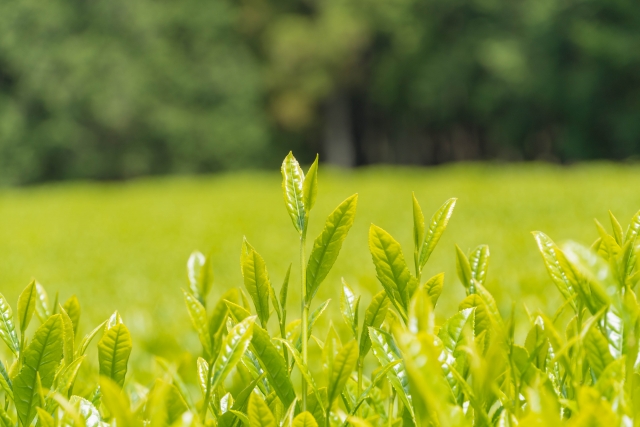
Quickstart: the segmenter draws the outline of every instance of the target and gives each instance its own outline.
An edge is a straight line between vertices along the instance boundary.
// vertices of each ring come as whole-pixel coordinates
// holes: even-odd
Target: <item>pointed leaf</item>
[[[47,318],[51,315],[48,296],[45,289],[40,283],[36,282],[36,294],[37,292],[35,312],[37,316],[41,323],[45,322]]]
[[[0,293],[0,336],[14,354],[17,355],[20,345],[17,335],[15,325],[13,319],[13,313],[11,308],[4,296]]]
[[[74,353],[74,335],[73,324],[70,318],[67,313],[62,306],[59,305],[60,314],[62,319],[63,331],[63,354],[64,364],[68,366],[73,362],[75,354]]]
[[[341,203],[327,218],[323,231],[315,240],[307,266],[306,271],[307,305],[311,302],[323,280],[324,280],[336,261],[343,243],[354,221],[357,203],[357,194],[354,194]]]
[[[22,369],[13,382],[13,389],[16,409],[22,426],[28,426],[35,416],[39,399],[37,395],[36,385],[39,377],[44,388],[51,388],[56,369],[62,357],[63,337],[62,319],[60,315],[53,315],[37,329],[31,342],[24,352]]]
[[[82,355],[85,353],[88,346],[93,339],[98,333],[104,329],[108,321],[105,321],[99,325],[82,339],[78,348],[78,353],[77,351],[76,358]]]
[[[464,287],[468,289],[471,288],[473,279],[472,274],[470,263],[467,257],[464,252],[460,249],[458,245],[455,245],[456,251],[456,268],[459,280],[460,280]]]
[[[360,297],[357,297],[343,277],[342,282],[343,283],[340,305],[340,309],[343,317],[348,326],[350,327],[354,337],[357,339],[358,333],[357,329],[358,323],[357,318],[357,314]]]
[[[625,235],[624,243],[630,240],[635,240],[640,232],[640,211],[638,211],[633,217]]]
[[[455,198],[451,198],[444,203],[436,212],[430,220],[428,229],[425,234],[420,253],[419,264],[421,269],[424,267],[430,256],[440,239],[446,227],[453,212],[457,199]]]
[[[127,370],[128,361],[132,348],[132,343],[129,331],[125,325],[121,323],[106,331],[98,344],[98,351],[100,370],[100,375],[104,376],[110,379],[119,386],[123,387]]]
[[[250,427],[278,427],[276,420],[268,406],[260,396],[256,394],[252,394],[249,400],[247,415],[249,419]]]
[[[410,290],[416,286],[416,279],[409,272],[399,243],[393,239],[391,235],[379,227],[371,224],[369,235],[369,246],[376,269],[377,276],[391,301],[396,307],[405,320],[407,316],[408,303],[411,295]]]
[[[209,325],[206,310],[200,301],[192,294],[184,290],[183,289],[184,298],[192,324],[197,333],[203,348],[203,352],[206,359],[211,359],[212,355],[211,335],[209,329]]]
[[[242,267],[244,284],[253,302],[259,319],[263,327],[266,327],[269,317],[270,312],[269,305],[270,283],[265,263],[263,259],[255,250],[251,249],[246,257],[242,261]]]
[[[439,273],[428,280],[423,286],[431,300],[432,306],[435,308],[438,300],[442,292],[444,284],[444,273]]]
[[[322,403],[322,399],[315,381],[309,370],[308,366],[303,360],[298,350],[296,350],[288,341],[281,339],[277,339],[280,341],[288,348],[292,356],[297,367],[309,386],[310,386],[313,393],[315,394],[318,401]]]
[[[34,313],[37,298],[36,283],[34,279],[23,291],[20,295],[18,302],[18,318],[20,326],[21,334],[24,334]]]
[[[255,315],[243,320],[231,329],[223,342],[220,353],[217,358],[213,367],[213,373],[211,389],[215,389],[226,377],[237,364],[248,347],[250,343],[253,332],[253,328],[255,320]]]
[[[288,367],[282,355],[273,344],[267,331],[255,325],[254,326],[251,344],[252,351],[256,356],[267,375],[269,382],[284,405],[288,406],[294,401],[296,397],[294,389],[288,374]]]
[[[469,256],[469,261],[471,269],[471,278],[481,285],[484,285],[487,273],[490,254],[488,245],[481,245],[476,248]]]
[[[366,311],[360,339],[359,357],[363,359],[369,351],[371,347],[371,340],[369,334],[369,327],[379,328],[386,316],[390,303],[385,291],[381,291],[374,296]]]
[[[369,328],[372,344],[374,354],[382,366],[387,366],[391,364],[393,368],[387,372],[387,378],[405,405],[411,412],[413,419],[413,406],[409,389],[409,380],[403,363],[401,363],[402,357],[401,353],[391,335],[379,329]]]
[[[307,214],[313,207],[315,203],[317,196],[317,192],[318,180],[317,176],[318,168],[318,156],[317,154],[315,160],[310,167],[304,179],[303,186],[303,204],[305,207]]]
[[[587,360],[597,379],[608,365],[614,360],[609,350],[609,346],[607,340],[599,331],[596,327],[591,327],[584,340],[584,347]]]
[[[474,308],[468,308],[459,312],[446,321],[440,329],[438,336],[442,341],[445,348],[453,355],[457,354],[459,346],[461,345],[464,340],[463,329],[472,317]]]
[[[69,317],[72,322],[74,334],[74,337],[77,333],[80,319],[81,309],[79,301],[77,297],[74,295],[68,299],[63,305],[64,310],[66,311]]]
[[[282,183],[285,205],[295,228],[301,235],[305,229],[305,221],[306,211],[303,199],[303,187],[304,175],[297,161],[291,151],[283,161],[281,171],[283,179]]]
[[[535,239],[550,277],[558,289],[565,299],[570,300],[572,297],[572,284],[570,280],[567,276],[568,272],[566,272],[558,256],[560,250],[552,240],[542,232],[536,231],[532,233]]]
[[[356,368],[358,356],[357,342],[353,340],[343,346],[343,347],[334,359],[332,366],[328,384],[327,399],[329,407],[342,392],[349,378]]]

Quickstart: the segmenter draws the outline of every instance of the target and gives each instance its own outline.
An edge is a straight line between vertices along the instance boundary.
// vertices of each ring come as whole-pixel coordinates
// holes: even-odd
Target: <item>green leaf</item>
[[[184,298],[192,324],[197,333],[203,348],[203,352],[206,359],[210,360],[212,357],[212,346],[208,320],[206,310],[196,296],[184,290],[183,289]]]
[[[293,154],[290,151],[282,163],[281,171],[283,179],[282,183],[285,205],[294,226],[298,233],[302,235],[306,228],[305,224],[306,210],[304,204],[303,186],[304,174]]]
[[[276,420],[268,406],[260,396],[256,394],[252,394],[249,400],[247,415],[249,419],[250,427],[278,427]]]
[[[446,227],[453,212],[457,199],[455,198],[451,198],[444,203],[436,212],[431,219],[429,223],[429,227],[424,237],[420,252],[419,262],[420,270],[424,267],[442,235]]]
[[[211,389],[214,390],[221,383],[240,360],[247,349],[250,343],[253,332],[253,328],[255,321],[255,315],[245,319],[233,327],[225,338],[222,345],[220,354],[218,356],[213,367],[213,373]]]
[[[459,312],[446,321],[441,327],[438,336],[442,341],[444,346],[451,354],[455,356],[458,354],[458,350],[460,346],[464,341],[463,331],[465,326],[470,320],[474,311],[474,308],[467,308]]]
[[[293,421],[292,427],[318,427],[318,424],[315,419],[313,415],[309,412],[305,411],[296,416]]]
[[[469,257],[469,261],[471,273],[471,278],[476,282],[482,285],[484,285],[487,273],[490,254],[488,245],[480,245],[471,253]]]
[[[75,343],[73,325],[71,320],[67,313],[62,306],[59,305],[60,314],[62,318],[63,332],[63,359],[66,366],[70,365],[73,361],[75,356],[74,343]]]
[[[423,286],[426,292],[430,298],[432,305],[435,308],[438,300],[442,292],[444,284],[444,273],[439,273],[428,280]]]
[[[246,318],[251,316],[251,313],[244,308],[236,304],[226,300],[224,300],[227,307],[231,316],[236,322],[240,322]]]
[[[0,424],[4,427],[14,427],[16,423],[15,423],[7,413],[2,405],[0,405]]]
[[[263,327],[266,327],[270,315],[269,303],[270,283],[265,263],[262,257],[254,250],[250,249],[247,256],[242,259],[242,269],[245,286],[253,302],[259,319]]]
[[[638,211],[633,217],[625,235],[624,243],[630,240],[635,240],[640,232],[640,211]]]
[[[411,296],[411,290],[417,286],[417,281],[410,273],[408,269],[399,243],[393,239],[391,235],[379,227],[371,225],[369,233],[369,245],[378,278],[394,306],[398,309],[402,318],[406,320],[409,300]]]
[[[560,258],[562,255],[559,249],[556,245],[548,236],[543,233],[538,231],[531,232],[535,239],[550,277],[564,298],[568,300],[572,299],[572,284],[564,268]],[[575,304],[571,304],[575,309]]]
[[[12,382],[10,378],[2,361],[0,361],[0,388],[2,388],[10,399],[14,401],[13,395]]]
[[[273,344],[267,331],[255,325],[254,326],[251,344],[252,351],[256,356],[267,375],[268,381],[284,405],[288,406],[294,401],[296,397],[292,382],[289,377],[287,365],[282,355]]]
[[[419,276],[421,270],[419,264],[420,250],[422,246],[424,238],[425,232],[425,219],[417,198],[415,197],[415,193],[412,193],[413,209],[413,218],[414,256],[414,260],[416,271],[416,276]]]
[[[108,321],[104,321],[82,339],[79,346],[77,351],[76,358],[84,354],[90,343],[93,339],[100,331],[104,329]]]
[[[587,361],[597,379],[608,365],[614,360],[609,350],[609,345],[607,340],[600,332],[595,326],[591,327],[584,339],[584,347]]]
[[[475,308],[474,317],[474,331],[476,337],[486,330],[488,334],[492,329],[492,320],[484,301],[478,294],[470,294],[460,304],[458,308],[461,311],[471,308]]]
[[[121,323],[116,325],[107,331],[98,343],[98,353],[100,369],[100,375],[104,376],[110,379],[120,387],[123,387],[127,370],[128,361],[132,348],[132,343],[129,331],[125,325]]]
[[[307,328],[307,336],[311,338],[313,328],[319,318],[326,310],[331,301],[330,299],[321,304],[317,309],[313,311],[309,317]],[[302,338],[300,333],[296,341],[296,348],[300,351],[302,347]]]
[[[18,305],[18,318],[20,326],[21,335],[23,336],[27,328],[34,313],[37,298],[36,283],[34,279],[23,291],[19,296]]]
[[[80,304],[78,298],[74,294],[62,306],[67,313],[71,321],[73,326],[74,336],[76,335],[78,330],[81,312]]]
[[[305,208],[307,216],[315,204],[317,196],[318,178],[317,179],[318,165],[318,156],[317,154],[315,160],[310,167],[304,179],[303,186],[303,204]]]
[[[353,223],[356,210],[358,195],[354,194],[341,203],[327,218],[323,231],[315,240],[307,266],[306,271],[306,284],[307,296],[306,303],[309,304],[315,295],[322,281],[324,280],[336,261],[343,243]]]
[[[356,368],[358,357],[357,341],[353,340],[343,346],[334,359],[329,376],[327,396],[328,407],[330,408],[335,400],[342,392],[349,378]]]
[[[40,283],[36,282],[35,285],[37,294],[35,312],[37,316],[41,323],[45,322],[47,318],[52,314],[49,307],[49,301],[48,296],[45,289]]]
[[[360,339],[359,356],[362,360],[369,351],[371,347],[371,340],[369,334],[369,327],[378,328],[383,322],[386,316],[390,301],[385,291],[381,291],[375,295],[366,310]]]
[[[39,375],[42,386],[49,389],[52,385],[55,373],[62,357],[63,345],[63,329],[61,315],[53,315],[37,329],[31,342],[24,351],[22,368],[13,382],[13,390],[18,417],[23,426],[28,426],[35,416],[37,404],[39,400],[36,388]]]
[[[213,285],[214,276],[210,256],[207,257],[198,251],[194,251],[190,256],[187,263],[187,275],[191,292],[204,306],[206,298]]]
[[[391,335],[379,329],[369,328],[370,335],[374,354],[382,366],[394,366],[391,370],[387,371],[387,377],[400,398],[411,413],[413,419],[414,417],[413,406],[411,396],[409,389],[409,381],[404,364],[400,362],[402,359],[402,355]]]
[[[54,382],[54,388],[57,392],[67,396],[69,390],[71,389],[76,378],[82,363],[84,360],[85,356],[80,356],[68,365],[61,371],[57,375]]]
[[[291,268],[292,265],[290,264],[287,270],[287,272],[283,281],[280,292],[280,302],[283,314],[283,323],[287,322],[286,321],[286,311],[288,292],[288,288],[290,276]]]
[[[350,327],[354,337],[357,339],[358,333],[358,309],[360,300],[360,296],[357,297],[343,277],[342,282],[343,285],[340,303],[340,309],[343,317],[348,326]]]
[[[14,354],[17,355],[19,351],[20,345],[17,335],[15,325],[13,319],[13,313],[11,308],[4,296],[0,293],[0,336]]]
[[[455,245],[456,253],[456,268],[458,276],[461,282],[465,288],[470,289],[473,283],[473,280],[470,262],[465,254],[458,245]]]

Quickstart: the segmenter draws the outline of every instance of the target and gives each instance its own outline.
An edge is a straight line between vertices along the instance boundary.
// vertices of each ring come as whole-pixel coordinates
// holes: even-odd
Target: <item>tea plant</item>
[[[545,265],[564,302],[552,316],[530,312],[530,329],[523,343],[516,343],[514,310],[504,319],[493,296],[486,288],[490,251],[484,244],[467,253],[456,246],[457,274],[467,294],[449,319],[438,325],[434,312],[443,289],[444,275],[440,273],[423,281],[423,270],[454,212],[456,199],[447,200],[427,223],[417,199],[413,196],[413,273],[398,242],[381,227],[370,225],[368,246],[381,288],[361,314],[360,298],[344,279],[340,287],[340,310],[349,338],[345,343],[332,325],[322,338],[315,328],[331,301],[315,302],[315,296],[332,268],[355,219],[357,195],[350,196],[331,213],[307,254],[307,232],[318,189],[318,161],[305,174],[291,153],[282,164],[282,185],[286,210],[294,226],[299,253],[300,278],[291,278],[291,265],[276,290],[263,258],[245,237],[241,244],[240,258],[243,286],[227,290],[214,305],[207,301],[214,284],[213,258],[194,251],[187,263],[187,285],[182,294],[202,349],[194,368],[200,397],[169,362],[157,359],[163,375],[151,384],[139,384],[126,375],[132,347],[131,335],[117,312],[78,341],[80,305],[75,296],[59,305],[57,295],[52,305],[44,288],[34,280],[20,295],[15,316],[7,300],[0,295],[0,335],[13,357],[10,363],[0,363],[0,389],[5,401],[0,407],[0,427],[115,426],[317,427],[468,426],[513,426],[584,425],[631,426],[640,424],[640,374],[638,348],[638,304],[634,290],[640,277],[637,253],[640,211],[625,232],[611,213],[612,234],[596,221],[599,238],[590,248],[572,242],[559,247],[541,231],[532,233]],[[90,344],[97,336],[98,369],[94,376],[80,374]],[[290,285],[300,287],[299,313],[288,314]],[[29,338],[29,327],[35,314],[40,324]],[[318,358],[310,358],[310,344],[320,349]]]

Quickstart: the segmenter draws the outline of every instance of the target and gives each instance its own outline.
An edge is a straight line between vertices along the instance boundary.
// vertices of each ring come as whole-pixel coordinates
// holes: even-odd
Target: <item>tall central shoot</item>
[[[336,260],[344,240],[353,223],[355,215],[357,200],[357,193],[342,202],[329,216],[322,232],[315,240],[308,262],[306,256],[306,237],[309,220],[309,214],[315,203],[317,195],[317,181],[318,161],[317,157],[305,176],[293,154],[289,153],[283,162],[281,170],[283,179],[282,183],[285,205],[295,228],[299,235],[299,242],[301,285],[301,343],[302,361],[304,369],[308,368],[309,312],[312,301],[321,283],[326,277]],[[307,409],[307,382],[303,374],[301,389],[302,395],[302,411]]]

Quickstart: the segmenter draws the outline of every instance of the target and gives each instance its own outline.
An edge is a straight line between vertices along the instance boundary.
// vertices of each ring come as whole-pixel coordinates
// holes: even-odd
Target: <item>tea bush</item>
[[[213,257],[194,251],[187,263],[187,283],[183,293],[186,309],[202,346],[193,369],[199,391],[168,362],[158,359],[164,375],[143,385],[129,378],[128,368],[132,345],[131,334],[117,311],[81,339],[77,339],[81,303],[74,296],[63,303],[51,298],[40,284],[33,280],[19,296],[15,313],[5,298],[0,295],[0,336],[13,356],[9,362],[0,364],[0,386],[5,404],[0,406],[0,423],[5,426],[161,426],[280,427],[395,426],[636,425],[639,419],[640,375],[638,352],[638,304],[634,290],[640,277],[637,255],[640,211],[625,230],[610,212],[611,234],[597,221],[598,238],[590,247],[571,242],[559,247],[544,232],[532,232],[542,260],[563,301],[554,313],[530,312],[527,338],[517,342],[515,310],[504,318],[486,285],[490,255],[488,246],[482,244],[468,253],[456,246],[456,272],[466,295],[447,319],[440,323],[433,312],[445,288],[443,273],[423,280],[426,266],[453,213],[457,199],[448,199],[427,222],[417,198],[413,197],[413,265],[405,258],[401,245],[385,230],[372,224],[369,230],[369,251],[381,287],[366,307],[360,305],[360,297],[344,279],[338,296],[342,316],[331,320],[345,324],[351,336],[345,341],[332,325],[321,337],[316,331],[317,320],[328,315],[329,301],[316,302],[315,297],[337,259],[355,219],[358,195],[346,198],[328,217],[312,245],[306,242],[318,188],[318,159],[305,174],[291,153],[282,164],[282,183],[285,206],[297,235],[299,278],[287,271],[281,284],[275,285],[259,252],[245,237],[241,245],[240,262],[244,287],[228,289],[213,306],[207,298],[214,284]],[[80,374],[95,339],[99,369],[91,375]],[[290,297],[299,297],[299,311],[292,312]],[[40,324],[31,335],[28,328],[35,316]],[[312,343],[317,355],[309,354]]]

